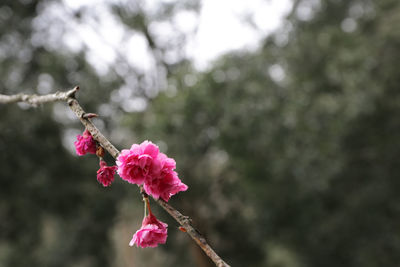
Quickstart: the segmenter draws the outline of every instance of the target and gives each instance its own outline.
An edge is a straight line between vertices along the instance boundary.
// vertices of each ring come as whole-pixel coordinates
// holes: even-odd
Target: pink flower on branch
[[[176,163],[174,159],[168,157],[164,154],[159,152],[159,148],[153,143],[148,141],[144,141],[139,145],[135,144],[128,150],[122,150],[121,154],[118,157],[116,163],[118,167],[118,174],[126,181],[139,185],[144,185],[144,189],[146,193],[158,199],[160,197],[166,201],[168,201],[171,196],[181,191],[185,191],[188,187],[184,184],[181,181],[174,170],[176,167]]]
[[[156,247],[160,244],[165,244],[167,237],[167,229],[168,225],[160,221],[151,213],[143,219],[142,226],[133,236],[133,237],[129,244],[132,247],[135,243],[139,247],[145,248],[146,247]]]
[[[83,131],[83,135],[77,135],[77,141],[74,142],[76,153],[80,156],[87,154],[87,153],[94,154],[96,153],[96,143],[88,130]]]
[[[144,189],[147,194],[152,195],[156,199],[161,197],[164,201],[168,202],[171,196],[172,196],[179,192],[188,190],[188,186],[181,182],[177,175],[178,174],[174,171],[161,172],[163,173],[156,179],[154,179],[144,184]]]
[[[107,164],[105,161],[101,160],[100,163],[100,168],[97,172],[97,181],[103,185],[105,187],[109,186],[114,180],[115,171],[117,170],[117,166],[107,166]]]
[[[149,141],[145,141],[139,145],[135,144],[132,145],[131,149],[127,150],[123,149],[117,159],[116,163],[118,167],[118,173],[122,178],[130,183],[133,183],[138,185],[142,185],[146,180],[155,175],[160,171],[161,167],[160,163],[157,159],[159,152],[158,147]]]

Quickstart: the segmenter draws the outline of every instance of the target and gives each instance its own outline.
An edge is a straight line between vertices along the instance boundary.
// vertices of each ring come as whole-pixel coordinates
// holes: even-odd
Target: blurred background
[[[216,251],[232,266],[300,267],[360,266],[364,267],[400,266],[400,137],[400,2],[396,0],[234,0],[151,0],[84,0],[1,0],[0,5],[0,94],[31,93],[46,94],[80,85],[78,99],[85,110],[101,115],[93,121],[120,150],[148,139],[158,144],[163,152],[176,159],[179,175],[190,189],[173,197],[170,202],[185,214],[192,217],[195,225],[207,238]],[[214,266],[188,236],[177,229],[178,224],[156,205],[151,206],[159,218],[169,224],[169,237],[166,244],[153,249],[141,249],[127,246],[133,234],[140,226],[143,214],[143,205],[137,188],[117,178],[111,188],[104,188],[95,180],[99,162],[95,156],[76,157],[72,141],[84,129],[64,102],[33,107],[22,104],[0,105],[0,266],[113,266],[120,267],[163,266]]]

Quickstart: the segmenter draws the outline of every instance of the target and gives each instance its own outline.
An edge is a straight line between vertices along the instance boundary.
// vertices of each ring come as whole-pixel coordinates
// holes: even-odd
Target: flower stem
[[[143,197],[144,205],[144,219],[147,215],[147,203],[146,199],[148,198]]]
[[[149,200],[147,196],[145,199],[145,200],[149,213],[149,215],[152,215],[152,213]]]

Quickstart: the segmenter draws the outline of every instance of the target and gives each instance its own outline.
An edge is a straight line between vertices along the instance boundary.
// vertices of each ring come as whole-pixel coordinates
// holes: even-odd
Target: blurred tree
[[[0,223],[0,266],[101,266],[113,263],[124,264],[114,260],[116,252],[113,246],[115,216],[122,208],[126,191],[137,193],[135,188],[127,189],[121,187],[122,182],[116,182],[111,191],[106,190],[94,180],[98,164],[94,158],[75,158],[65,148],[71,149],[74,135],[82,131],[81,126],[62,103],[46,105],[34,110],[24,105],[1,107],[0,136],[0,148],[3,171],[0,177],[1,188]],[[78,84],[83,88],[79,95],[80,101],[86,110],[100,113],[102,117],[96,124],[104,131],[120,140],[118,132],[112,130],[118,121],[114,116],[132,105],[129,101],[138,96],[149,97],[155,95],[150,91],[159,90],[154,79],[162,81],[163,77],[154,77],[130,65],[120,53],[113,64],[105,67],[101,61],[93,62],[90,48],[82,40],[82,36],[73,31],[80,27],[97,26],[99,12],[83,6],[75,10],[58,1],[2,1],[0,5],[0,93],[11,94],[22,92],[43,94]],[[146,13],[153,10],[141,10],[146,21],[131,25],[137,34],[145,35],[151,42],[148,29],[151,22]],[[187,4],[166,9],[169,13],[187,9],[195,10],[195,5]],[[106,3],[101,4],[111,12],[114,7]],[[72,36],[75,46],[65,41]],[[158,50],[158,44],[149,44],[153,50]],[[124,140],[134,141],[129,134]],[[140,205],[130,210],[142,210]],[[127,87],[131,98],[126,97]],[[129,229],[130,236],[134,229]]]
[[[131,66],[121,51],[104,74],[90,64],[87,47],[75,53],[57,42],[51,44],[52,34],[37,25],[41,14],[53,5],[54,1],[2,1],[0,8],[0,92],[9,94],[36,88],[41,92],[78,83],[85,89],[79,97],[88,111],[98,111],[103,117],[97,122],[122,147],[147,139],[158,142],[163,151],[177,159],[179,174],[191,189],[171,200],[191,216],[225,260],[233,266],[397,266],[400,248],[398,221],[399,197],[396,193],[400,144],[395,135],[400,129],[399,85],[400,33],[396,26],[400,20],[400,2],[392,0],[371,1],[298,0],[281,29],[266,39],[259,51],[231,53],[218,60],[209,70],[200,73],[192,68],[181,49],[185,34],[160,38],[157,26],[164,25],[180,10],[198,11],[198,2],[184,1],[180,4],[165,1],[155,9],[149,9],[143,1],[119,2],[108,7],[123,25],[146,40],[155,62],[155,74],[150,75]],[[125,261],[114,260],[131,253],[135,255],[135,264],[146,266],[210,266],[193,245],[193,253],[186,252],[188,241],[177,231],[170,230],[169,242],[159,250],[139,252],[112,251],[108,240],[114,221],[114,215],[122,216],[132,199],[118,181],[107,193],[94,181],[95,159],[75,159],[61,146],[68,136],[67,127],[76,127],[75,123],[56,114],[67,112],[56,104],[32,111],[10,106],[0,107],[0,145],[2,168],[0,192],[0,266],[102,266],[111,262],[126,267]],[[84,24],[97,14],[87,8],[65,12],[70,23]],[[132,109],[139,96],[145,104],[143,109]],[[55,20],[61,33],[66,30],[66,22]],[[174,228],[174,223],[165,217],[166,221]],[[133,113],[121,115],[120,110]]]
[[[177,159],[180,173],[189,182],[191,206],[187,207],[201,224],[201,229],[207,232],[227,260],[233,265],[245,266],[397,266],[400,240],[397,211],[399,199],[396,193],[399,171],[397,162],[399,147],[394,133],[400,129],[398,91],[400,74],[396,63],[400,56],[396,49],[400,40],[399,31],[391,26],[400,19],[400,6],[397,1],[305,1],[298,1],[282,29],[266,39],[263,48],[254,53],[234,53],[221,59],[207,72],[200,74],[184,66],[169,79],[169,87],[145,113],[127,117],[125,123],[144,138],[159,139]]]
[[[0,202],[0,266],[100,266],[109,260],[108,252],[111,248],[108,240],[108,230],[112,225],[118,191],[122,192],[117,185],[114,193],[105,193],[95,180],[95,174],[97,163],[95,159],[76,159],[62,146],[63,126],[55,120],[59,106],[44,106],[34,110],[21,104],[19,109],[17,106],[0,106],[0,145],[2,168]],[[39,36],[34,27],[36,19],[43,7],[52,1],[2,1],[0,5],[0,60],[1,64],[0,81],[0,93],[11,94],[19,92],[36,93],[47,93],[61,87],[66,87],[78,81],[72,77],[85,76],[85,81],[80,81],[84,86],[91,88],[106,89],[99,86],[100,80],[95,71],[83,58],[83,53],[73,54],[64,50],[58,51],[52,50],[44,40],[38,40]],[[92,108],[94,103],[88,102],[89,94],[83,94],[84,101]],[[108,101],[108,97],[103,99],[99,94],[98,101]]]

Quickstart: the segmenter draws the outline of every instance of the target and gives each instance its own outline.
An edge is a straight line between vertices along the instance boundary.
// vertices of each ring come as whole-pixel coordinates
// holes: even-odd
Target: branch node
[[[83,115],[82,113],[82,118],[86,119],[95,118],[93,117],[98,117],[98,115],[94,113],[84,113]]]
[[[140,193],[141,193],[143,198],[148,198],[148,195],[145,191],[143,187],[143,186],[138,187],[140,188]]]

